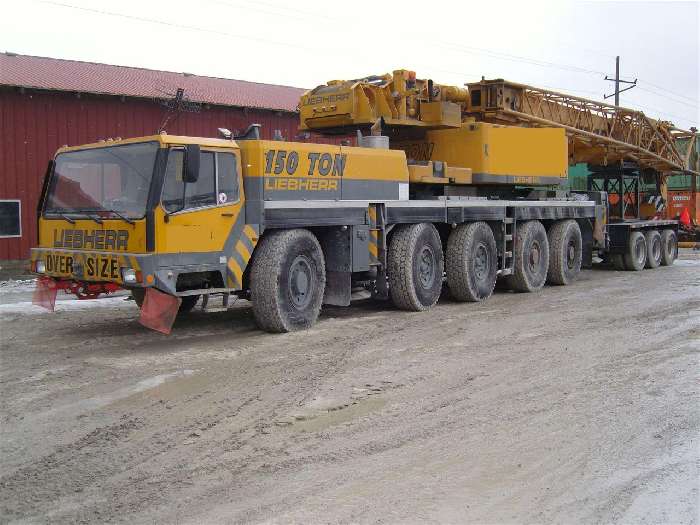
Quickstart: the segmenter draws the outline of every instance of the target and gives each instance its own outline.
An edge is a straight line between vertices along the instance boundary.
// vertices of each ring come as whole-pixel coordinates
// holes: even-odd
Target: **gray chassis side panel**
[[[502,220],[510,208],[518,220],[553,220],[569,218],[596,218],[596,206],[594,202],[571,201],[492,201],[470,200],[446,200],[418,201],[386,201],[387,224],[428,222],[449,223],[459,223],[472,220]],[[263,220],[266,227],[278,228],[368,224],[366,212],[368,203],[377,201],[318,201],[265,201],[264,206],[264,215]]]

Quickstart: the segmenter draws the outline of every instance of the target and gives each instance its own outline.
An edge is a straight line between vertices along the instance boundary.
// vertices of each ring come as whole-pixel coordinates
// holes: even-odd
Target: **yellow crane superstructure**
[[[652,169],[661,174],[675,171],[696,172],[691,160],[698,154],[691,148],[681,153],[676,145],[677,140],[693,136],[693,132],[678,129],[670,122],[652,119],[635,110],[505,80],[483,80],[460,87],[438,84],[430,80],[417,79],[413,71],[397,70],[390,74],[346,81],[332,81],[306,92],[300,101],[301,129],[323,132],[340,132],[374,124],[381,119],[385,132],[399,145],[407,145],[409,154],[415,154],[417,160],[442,160],[441,137],[453,137],[454,133],[431,133],[427,130],[464,130],[483,125],[488,129],[498,125],[537,128],[557,128],[565,130],[568,141],[568,164],[583,162],[604,166],[626,161],[634,162],[642,169]]]

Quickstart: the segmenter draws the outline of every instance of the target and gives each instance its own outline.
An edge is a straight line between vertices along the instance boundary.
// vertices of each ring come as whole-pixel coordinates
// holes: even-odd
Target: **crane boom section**
[[[569,137],[569,155],[571,163],[584,162],[603,165],[617,161],[628,160],[635,161],[641,168],[652,168],[659,172],[682,171],[692,170],[689,156],[681,154],[675,142],[688,133],[677,129],[670,122],[651,119],[642,112],[535,87],[501,80],[483,80],[468,85],[470,95],[467,113],[483,121],[508,125],[547,127],[564,127]]]

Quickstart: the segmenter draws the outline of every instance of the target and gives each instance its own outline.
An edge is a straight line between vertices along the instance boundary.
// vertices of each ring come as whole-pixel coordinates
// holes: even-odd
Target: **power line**
[[[536,84],[539,87],[545,88],[554,91],[564,92],[581,93],[590,95],[594,95],[596,97],[600,96],[598,91],[577,89],[565,87],[561,87],[549,86],[544,84],[534,83],[527,82],[526,84],[532,85]]]
[[[680,120],[688,123],[692,125],[697,125],[698,123],[691,120],[684,116],[677,115],[668,113],[658,108],[653,107],[641,104],[633,100],[632,102],[638,107],[654,112],[660,116],[656,118],[659,120],[665,120],[661,115],[672,118]]]
[[[249,5],[254,4],[263,5],[268,7],[272,7],[276,9],[297,13],[306,17],[318,17],[327,19],[332,20],[339,20],[339,18],[337,17],[330,16],[324,13],[313,12],[297,8],[293,8],[286,6],[282,5],[278,5],[271,3],[257,0],[254,2],[245,2]]]
[[[657,91],[653,90],[640,86],[638,86],[640,90],[662,97],[667,98],[667,99],[676,103],[688,106],[694,108],[699,108],[700,106],[698,104],[694,104],[683,101],[672,97],[667,94],[661,93]]]
[[[471,46],[467,46],[447,41],[441,41],[443,45],[457,50],[461,50],[469,54],[480,54],[503,60],[525,63],[542,67],[547,67],[579,73],[583,73],[597,76],[606,74],[602,71],[548,61],[481,48]],[[643,79],[638,80],[665,92],[664,96],[671,94],[697,103],[697,99],[675,92],[661,86],[654,84]],[[600,55],[609,56],[602,53]]]
[[[441,42],[444,44],[457,50],[461,50],[467,53],[474,54],[481,54],[494,58],[522,63],[527,63],[542,67],[549,67],[566,71],[570,71],[598,76],[606,74],[600,71],[546,61],[505,53],[498,52],[485,49],[461,45],[451,42]],[[664,88],[658,87],[667,93],[661,96],[666,96],[671,100],[697,108],[696,104],[691,105],[674,99],[667,94],[670,93],[676,96],[693,100],[692,98],[677,94]],[[591,94],[598,94],[596,92],[566,88],[563,91],[577,92]],[[662,94],[645,89],[645,90],[658,95]],[[561,88],[555,88],[551,87],[547,89],[559,90]],[[645,84],[655,85],[649,82]],[[640,89],[644,89],[639,85]]]
[[[640,81],[651,86],[661,90],[667,93],[669,93],[681,98],[687,99],[694,102],[698,103],[698,99],[690,97],[677,93],[666,88],[650,82],[644,79],[640,79]]]
[[[276,6],[272,4],[261,2],[256,2],[255,4],[247,3],[237,5],[223,0],[208,0],[215,4],[225,6],[234,9],[243,9],[247,11],[256,11],[265,14],[272,15],[299,20],[307,20],[311,18],[318,17],[324,18],[328,20],[337,20],[321,13],[322,14],[311,13],[304,11],[283,6]],[[272,10],[258,7],[261,5],[269,8],[276,9]]]
[[[190,30],[210,34],[257,42],[279,46],[292,47],[298,48],[310,51],[316,50],[316,48],[299,44],[295,42],[283,42],[271,40],[267,38],[239,34],[213,29],[171,22],[155,19],[85,7],[49,0],[33,0],[37,2],[54,6],[77,10],[105,16],[109,16],[147,23],[150,23],[182,30]]]
[[[468,54],[481,54],[493,58],[521,63],[525,63],[542,67],[547,67],[559,69],[566,71],[596,75],[596,76],[606,74],[600,71],[588,69],[580,67],[542,60],[506,53],[475,47],[462,45],[447,41],[438,41],[436,44],[462,51]]]

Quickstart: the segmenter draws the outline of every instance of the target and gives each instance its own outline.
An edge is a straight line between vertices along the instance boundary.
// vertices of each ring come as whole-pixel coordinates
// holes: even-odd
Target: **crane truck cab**
[[[61,289],[74,293],[81,299],[88,299],[123,288],[131,290],[139,306],[144,300],[146,289],[153,288],[174,296],[174,292],[211,287],[222,288],[241,278],[239,273],[221,271],[229,266],[230,246],[243,243],[250,252],[258,238],[255,230],[242,224],[244,201],[240,149],[236,141],[159,134],[135,139],[102,141],[77,147],[60,148],[49,166],[39,207],[38,228],[38,246],[31,251],[32,269],[40,275],[38,294],[41,303],[52,308],[56,292]],[[197,294],[178,298],[180,309],[192,308],[197,298]]]
[[[52,310],[58,290],[74,293],[79,299],[90,299],[125,288],[130,291],[141,310],[141,323],[168,333],[176,313],[192,309],[200,296],[215,294],[249,296],[250,263],[264,229],[289,228],[295,225],[323,228],[332,224],[345,228],[357,221],[360,237],[354,241],[355,263],[349,270],[369,271],[370,247],[369,227],[364,225],[368,202],[358,205],[354,200],[371,197],[398,201],[408,199],[408,169],[404,151],[262,140],[253,126],[244,136],[219,139],[162,134],[125,140],[113,140],[59,149],[49,166],[38,212],[38,246],[31,251],[32,270],[39,275],[35,302]],[[306,305],[317,271],[311,255],[289,270],[295,275],[288,283],[299,302],[294,308],[317,310],[320,305]],[[337,202],[349,202],[351,212],[338,210]],[[308,325],[309,318],[296,316],[297,324]]]

